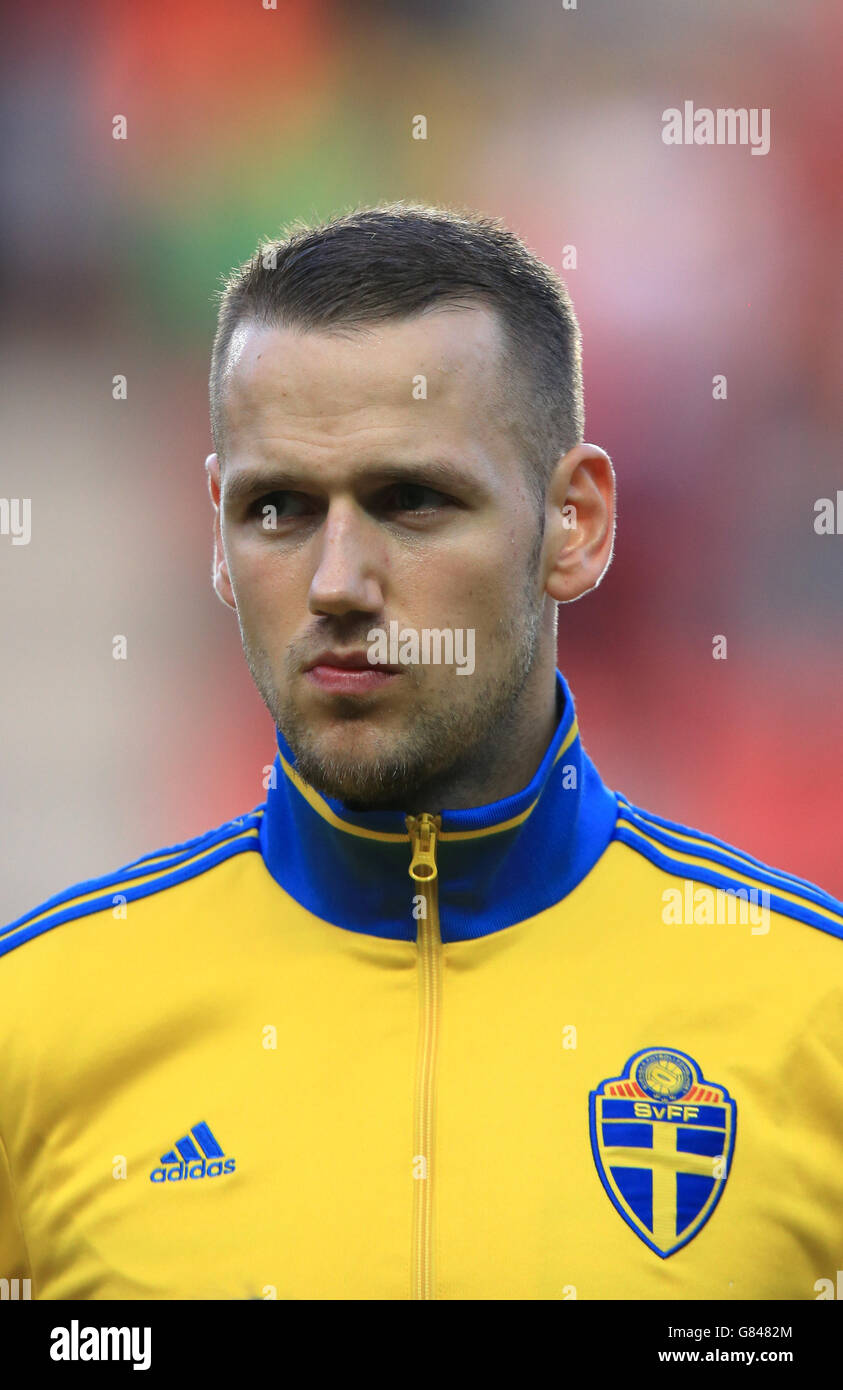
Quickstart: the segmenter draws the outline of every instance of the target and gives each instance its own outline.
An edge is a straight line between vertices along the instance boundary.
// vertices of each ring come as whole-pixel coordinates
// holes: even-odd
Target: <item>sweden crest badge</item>
[[[651,1047],[631,1056],[621,1076],[604,1080],[590,1095],[590,1128],[593,1153],[600,1179],[615,1208],[645,1244],[663,1259],[675,1253],[697,1235],[716,1207],[730,1172],[736,1132],[736,1106],[724,1086],[704,1079],[701,1068],[690,1056],[671,1048]]]

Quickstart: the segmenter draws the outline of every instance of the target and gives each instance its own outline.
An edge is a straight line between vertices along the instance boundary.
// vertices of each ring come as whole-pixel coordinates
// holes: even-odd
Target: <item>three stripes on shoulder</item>
[[[126,865],[111,874],[80,883],[56,895],[37,908],[0,930],[0,956],[65,922],[169,889],[210,869],[239,853],[259,850],[259,831],[263,806],[252,812],[182,844],[158,850]]]
[[[622,794],[617,794],[618,817],[613,838],[637,851],[667,873],[726,891],[763,893],[772,910],[843,938],[843,903],[807,880],[772,867],[716,838],[634,807]]]

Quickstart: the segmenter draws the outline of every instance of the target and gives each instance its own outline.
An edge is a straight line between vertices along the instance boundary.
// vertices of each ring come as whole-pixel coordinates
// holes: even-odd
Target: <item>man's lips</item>
[[[328,651],[320,654],[304,667],[305,676],[311,682],[329,693],[368,693],[388,685],[402,671],[401,667],[369,663],[366,652],[343,653]]]
[[[371,663],[365,650],[345,653],[333,651],[324,651],[307,663],[304,668],[306,672],[319,666],[349,670],[359,669],[368,671],[377,670],[382,672],[399,673],[402,668],[397,666],[391,666],[379,663]]]

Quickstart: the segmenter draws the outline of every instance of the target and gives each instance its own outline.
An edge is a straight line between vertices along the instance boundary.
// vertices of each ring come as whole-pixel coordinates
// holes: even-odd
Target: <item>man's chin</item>
[[[413,776],[408,756],[407,735],[372,726],[368,721],[359,720],[348,723],[338,723],[317,732],[311,728],[304,740],[289,740],[296,756],[296,767],[299,774],[312,787],[323,794],[346,803],[375,806],[392,799],[408,787],[408,779]]]
[[[317,791],[354,809],[374,809],[400,806],[416,779],[405,763],[386,760],[348,762],[342,759],[302,753],[297,759],[297,770],[302,778]]]

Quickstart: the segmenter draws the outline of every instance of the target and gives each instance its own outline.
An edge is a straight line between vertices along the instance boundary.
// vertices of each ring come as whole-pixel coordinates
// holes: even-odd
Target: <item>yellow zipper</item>
[[[405,817],[412,848],[409,876],[419,887],[423,903],[414,904],[418,926],[419,986],[419,1028],[414,1125],[414,1197],[412,1265],[412,1299],[433,1299],[435,1284],[434,1253],[434,1216],[433,1205],[435,1170],[434,1144],[436,1060],[441,999],[441,937],[439,920],[436,851],[437,834],[441,829],[441,817],[424,813]]]

